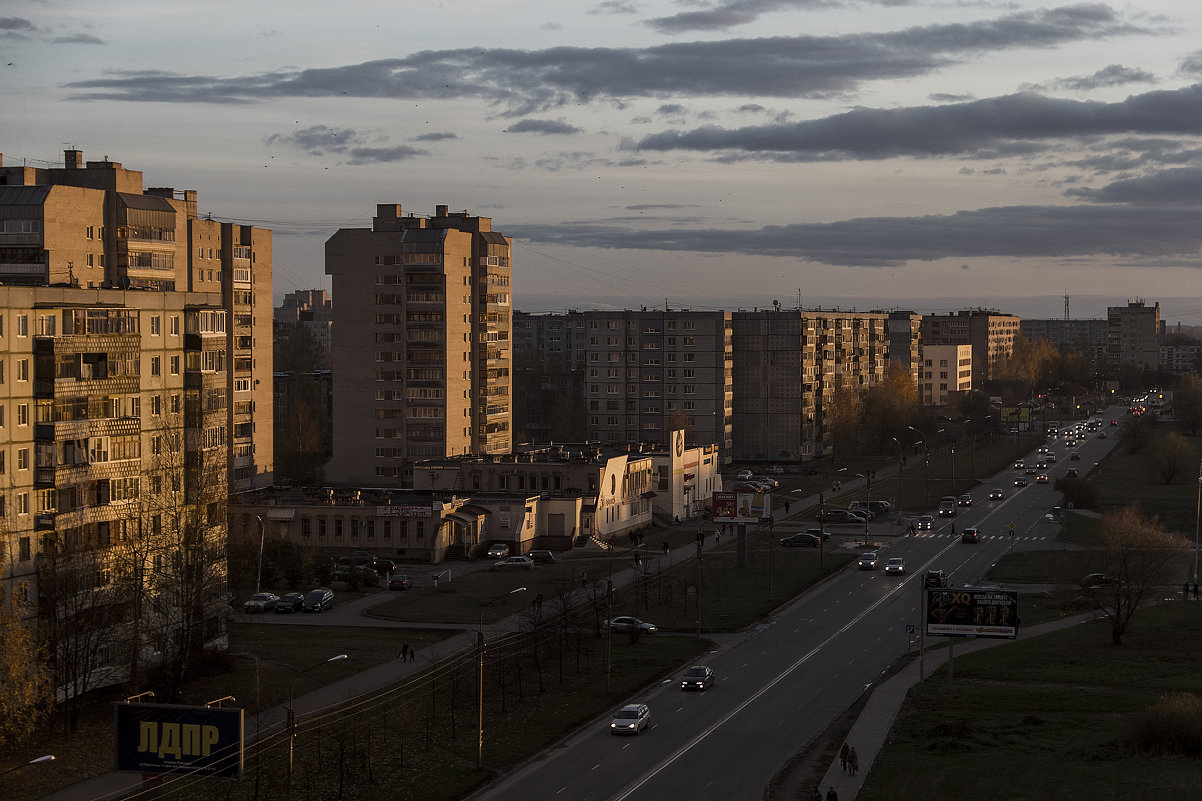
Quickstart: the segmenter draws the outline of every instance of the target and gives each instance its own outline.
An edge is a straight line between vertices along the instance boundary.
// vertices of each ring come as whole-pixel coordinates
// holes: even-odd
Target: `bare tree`
[[[1188,374],[1182,377],[1180,384],[1174,391],[1172,400],[1174,416],[1180,426],[1195,436],[1202,427],[1202,378],[1197,375]]]
[[[1133,508],[1127,507],[1107,516],[1099,528],[1100,549],[1098,560],[1104,572],[1103,576],[1082,580],[1082,588],[1111,625],[1112,642],[1121,646],[1123,636],[1141,604],[1150,599],[1156,587],[1167,582],[1169,566],[1185,552],[1187,544],[1182,538],[1161,528],[1155,518],[1149,520],[1141,519]]]
[[[1185,438],[1175,432],[1170,432],[1144,449],[1143,457],[1148,470],[1157,480],[1166,485],[1171,483],[1178,476],[1188,471],[1192,461],[1192,451]]]

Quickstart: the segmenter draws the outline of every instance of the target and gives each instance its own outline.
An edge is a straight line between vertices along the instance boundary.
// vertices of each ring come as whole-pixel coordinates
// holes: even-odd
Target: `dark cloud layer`
[[[959,155],[993,157],[1034,153],[1047,147],[1049,140],[1122,134],[1202,136],[1202,84],[1175,90],[1154,91],[1113,103],[1062,100],[1026,93],[957,104],[889,109],[861,109],[817,120],[729,129],[705,127],[683,132],[667,132],[647,136],[637,143],[638,149],[648,151],[683,150],[723,152],[734,151],[780,160],[882,159],[899,156],[924,157]]]
[[[429,155],[428,151],[404,145],[389,145],[379,137],[371,139],[366,135],[352,129],[337,129],[320,125],[313,126],[286,134],[277,134],[266,137],[264,141],[269,146],[281,146],[303,150],[314,156],[335,155],[346,159],[347,164],[356,165],[394,162]]]
[[[583,129],[569,124],[561,120],[550,120],[524,119],[509,125],[506,130],[510,133],[532,133],[544,135],[567,135],[580,133]]]
[[[507,233],[534,242],[586,247],[727,253],[795,258],[834,265],[879,267],[949,258],[1011,257],[1018,258],[1088,256],[1197,256],[1202,245],[1202,226],[1198,225],[1198,208],[1167,205],[1134,207],[1116,206],[1014,206],[918,217],[862,218],[830,223],[778,225],[749,230],[703,228],[699,229],[630,230],[625,223],[566,223],[554,225],[509,225]]]
[[[678,43],[640,49],[562,47],[533,51],[471,48],[420,52],[408,56],[337,67],[241,76],[233,78],[160,72],[112,72],[103,77],[69,84],[75,100],[240,103],[283,97],[353,97],[406,99],[469,98],[481,100],[515,116],[605,97],[622,101],[638,97],[744,97],[821,98],[854,92],[863,82],[921,75],[988,52],[1056,45],[1148,31],[1123,21],[1108,5],[1092,4],[1021,13],[973,23],[920,26],[892,32],[827,36],[801,36]]]

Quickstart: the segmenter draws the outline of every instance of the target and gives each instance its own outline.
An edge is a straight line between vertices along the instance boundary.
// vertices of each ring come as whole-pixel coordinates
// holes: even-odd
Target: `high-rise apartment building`
[[[413,461],[459,455],[506,454],[512,449],[511,330],[511,239],[492,229],[492,220],[438,206],[433,217],[404,216],[400,205],[380,204],[371,228],[338,230],[326,243],[326,273],[332,277],[334,303],[333,355],[334,455],[325,473],[332,483],[394,487],[411,486]]]
[[[834,445],[825,413],[837,401],[840,388],[867,389],[883,379],[889,343],[886,313],[867,313],[776,309],[733,313],[734,459],[761,460],[808,460],[830,453]]]
[[[1078,350],[1088,358],[1096,360],[1104,360],[1106,355],[1108,322],[1104,319],[1081,319],[1048,318],[1044,319],[1022,319],[1019,330],[1029,341],[1046,340],[1062,351]]]
[[[1142,299],[1129,300],[1126,306],[1107,307],[1107,352],[1111,367],[1127,367],[1156,370],[1159,366],[1160,346],[1164,339],[1164,331],[1158,303],[1148,307]]]
[[[979,387],[994,377],[994,372],[998,365],[1012,356],[1014,337],[1020,332],[1021,320],[1016,316],[983,309],[972,309],[946,315],[925,315],[922,322],[922,341],[924,345],[949,345],[966,344],[971,345],[973,354],[972,377],[973,386]]]
[[[66,150],[64,167],[4,166],[0,155],[0,219],[5,220],[0,242],[0,281],[10,285],[40,285],[149,291],[218,293],[227,315],[225,334],[230,363],[222,371],[227,383],[226,429],[231,491],[272,484],[273,458],[271,314],[272,282],[272,238],[269,230],[198,217],[197,191],[161,187],[143,189],[143,174],[107,160],[84,162],[81,151]]]
[[[888,334],[889,340],[887,369],[904,369],[910,373],[916,385],[919,381],[920,373],[920,365],[922,321],[922,315],[914,311],[897,310],[888,313]]]
[[[570,433],[573,420],[583,424],[583,438],[606,444],[647,443],[668,448],[673,430],[684,430],[689,444],[718,445],[722,462],[730,461],[733,389],[730,313],[681,310],[570,311],[565,314],[539,315],[519,314],[515,323],[515,363],[521,366],[522,396],[518,398],[523,429],[536,444],[550,444],[556,432]]]
[[[306,331],[313,341],[317,351],[317,362],[312,369],[329,370],[331,366],[330,357],[330,348],[333,319],[332,303],[327,291],[319,289],[293,291],[285,295],[281,304],[273,310],[273,335],[276,341],[291,335],[298,327]],[[289,365],[283,369],[295,369],[295,366]]]
[[[32,603],[39,632],[53,648],[59,697],[76,697],[98,682],[123,681],[150,665],[180,672],[224,642],[226,503],[232,489],[271,484],[272,461],[270,309],[272,252],[270,231],[197,218],[197,192],[142,188],[142,174],[106,160],[84,163],[81,152],[69,149],[63,166],[0,166],[0,354],[0,539],[4,588],[24,587]]]

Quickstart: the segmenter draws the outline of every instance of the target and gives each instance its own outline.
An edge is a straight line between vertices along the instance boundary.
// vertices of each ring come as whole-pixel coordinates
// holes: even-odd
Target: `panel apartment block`
[[[1159,365],[1160,347],[1163,341],[1163,327],[1160,317],[1159,303],[1148,307],[1142,299],[1129,300],[1126,306],[1108,307],[1107,351],[1110,364],[1115,367],[1128,367],[1140,369],[1157,369]]]
[[[405,216],[400,205],[380,204],[371,229],[341,229],[326,242],[326,273],[332,277],[334,320],[331,349],[333,361],[334,455],[325,472],[332,483],[389,487],[411,486],[413,461],[451,456],[507,453],[512,449],[511,328],[511,239],[492,230],[492,219],[448,212],[446,206],[438,206],[434,217]]]
[[[867,389],[883,379],[888,350],[887,313],[790,310],[772,310],[732,313],[734,372],[734,457],[738,460],[810,460],[831,452],[833,444],[824,424],[824,410],[837,401],[839,387]]]
[[[1021,320],[1017,316],[981,309],[969,309],[946,315],[927,315],[922,318],[922,341],[924,345],[950,345],[967,344],[972,346],[973,351],[972,386],[980,387],[992,378],[997,365],[1012,355],[1014,337],[1020,332]]]

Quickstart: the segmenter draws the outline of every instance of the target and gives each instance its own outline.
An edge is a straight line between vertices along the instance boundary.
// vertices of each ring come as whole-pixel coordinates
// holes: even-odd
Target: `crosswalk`
[[[992,540],[1009,541],[1043,541],[1055,538],[1045,535],[1017,535],[1001,534],[995,535],[983,534],[979,536],[981,542]],[[941,539],[960,538],[960,533],[953,534],[949,532],[916,532],[912,537],[919,538],[930,538]]]

